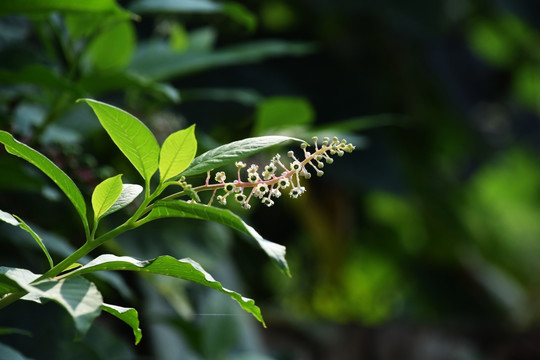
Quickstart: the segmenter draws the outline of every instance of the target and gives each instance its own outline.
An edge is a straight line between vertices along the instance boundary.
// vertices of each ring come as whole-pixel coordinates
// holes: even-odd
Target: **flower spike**
[[[263,166],[264,171],[259,175],[259,165],[253,163],[247,169],[244,181],[242,172],[248,165],[241,161],[234,162],[238,170],[236,181],[226,182],[227,177],[224,171],[216,172],[214,176],[216,183],[210,184],[211,175],[209,171],[204,185],[193,187],[185,181],[185,177],[180,179],[179,184],[185,190],[178,195],[189,195],[193,200],[200,201],[196,193],[206,191],[213,191],[209,204],[210,206],[215,198],[219,204],[226,205],[229,194],[245,209],[251,209],[250,202],[252,198],[258,198],[265,205],[269,207],[274,204],[273,198],[278,198],[282,195],[281,191],[290,187],[288,193],[290,197],[296,199],[306,191],[299,178],[310,179],[312,174],[307,170],[307,166],[319,176],[323,176],[323,166],[333,164],[333,155],[340,157],[347,153],[351,153],[356,147],[344,140],[339,140],[336,136],[331,139],[325,136],[320,144],[316,135],[312,139],[314,146],[314,151],[310,152],[306,149],[311,146],[306,142],[301,143],[300,147],[303,152],[304,159],[298,159],[293,151],[288,151],[287,156],[292,159],[288,166],[281,161],[281,156],[277,153],[267,165]],[[281,174],[277,175],[277,168],[281,168]],[[216,196],[217,191],[223,192]],[[247,194],[243,192],[248,189]]]

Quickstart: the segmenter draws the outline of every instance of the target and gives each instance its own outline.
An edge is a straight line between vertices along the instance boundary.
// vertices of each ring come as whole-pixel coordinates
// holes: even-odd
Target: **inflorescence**
[[[356,147],[344,140],[339,141],[336,136],[331,140],[325,137],[319,147],[317,136],[313,138],[315,151],[312,153],[307,150],[310,145],[306,142],[300,144],[304,154],[304,159],[300,160],[296,158],[293,151],[288,151],[288,157],[292,159],[288,166],[283,163],[279,154],[275,155],[268,164],[262,170],[255,164],[250,165],[244,180],[242,176],[242,170],[247,167],[246,163],[238,160],[235,164],[238,170],[236,179],[228,183],[226,173],[222,171],[215,173],[214,179],[216,183],[210,184],[211,172],[208,171],[205,184],[197,187],[193,187],[187,183],[183,176],[179,181],[179,185],[183,187],[185,193],[191,194],[192,198],[198,199],[197,193],[204,191],[213,191],[208,206],[216,199],[221,205],[226,205],[228,200],[232,198],[245,209],[251,209],[250,202],[252,198],[258,198],[264,204],[269,207],[274,204],[273,198],[278,198],[282,195],[282,191],[288,191],[289,196],[296,199],[305,192],[305,187],[301,185],[300,177],[308,179],[312,176],[309,170],[314,170],[317,176],[322,176],[325,164],[333,164],[333,155],[343,156],[345,152],[351,153]]]

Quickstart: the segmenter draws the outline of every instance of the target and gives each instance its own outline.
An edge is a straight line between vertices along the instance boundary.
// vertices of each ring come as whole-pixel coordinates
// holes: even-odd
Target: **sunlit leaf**
[[[120,195],[116,201],[104,214],[104,216],[108,215],[121,209],[125,207],[135,200],[139,194],[143,191],[143,187],[139,185],[135,184],[122,184],[122,191]]]
[[[84,335],[90,327],[94,319],[101,314],[102,297],[95,284],[82,277],[76,277],[59,280],[45,280],[24,286],[25,290],[29,292],[23,299],[42,303],[46,300],[52,300],[64,307],[74,320],[76,328],[80,335]]]
[[[149,181],[158,168],[158,161],[160,148],[154,136],[146,126],[139,120],[130,114],[116,107],[91,99],[80,99],[91,106],[100,122],[114,142],[122,152],[130,161],[145,180]]]
[[[195,203],[190,203],[179,200],[168,200],[166,201],[160,201],[156,203],[153,209],[143,221],[149,221],[161,218],[172,217],[190,218],[213,221],[227,226],[242,232],[248,235],[250,239],[254,240],[256,245],[260,247],[269,256],[282,272],[289,276],[290,274],[287,262],[285,258],[286,248],[283,246],[265,239],[239,217],[228,210]]]
[[[48,300],[52,300],[64,307],[71,316],[80,335],[84,335],[91,325],[93,321],[101,312],[101,306],[103,303],[101,294],[93,283],[82,277],[66,278],[59,280],[45,280],[33,283],[39,276],[26,269],[4,267],[0,267],[0,286],[1,294],[7,294],[6,290],[12,290],[10,292],[20,292],[27,294],[20,298],[23,300],[43,303]]]
[[[20,223],[15,217],[8,213],[1,210],[0,211],[0,220],[5,222],[11,225],[15,226],[19,226],[20,224]]]
[[[195,158],[188,168],[181,174],[187,176],[199,174],[243,159],[263,150],[290,140],[299,141],[303,140],[285,136],[263,136],[261,137],[249,138],[237,141],[217,147]]]
[[[194,158],[197,150],[197,141],[194,133],[195,125],[193,125],[188,128],[178,131],[168,136],[163,143],[160,154],[159,163],[160,180],[163,182],[179,174],[187,168]]]
[[[92,195],[91,201],[94,212],[94,217],[95,221],[96,221],[106,214],[109,209],[114,205],[120,196],[123,189],[121,177],[123,175],[117,175],[107,179],[97,185]]]
[[[135,346],[139,343],[142,338],[142,332],[139,326],[139,322],[138,313],[136,309],[132,308],[127,308],[119,306],[108,304],[102,303],[102,309],[123,321],[132,328],[135,338]]]
[[[88,230],[88,221],[86,217],[86,205],[82,194],[72,180],[50,160],[40,153],[24,144],[14,139],[8,132],[0,131],[0,143],[4,144],[7,152],[22,158],[38,168],[57,184],[60,189],[65,193],[75,207],[80,216],[82,222],[86,230]]]
[[[237,301],[244,310],[251,314],[264,325],[263,319],[259,309],[252,299],[245,298],[235,292],[222,287],[222,285],[218,282],[196,262],[190,259],[178,259],[168,256],[163,256],[150,260],[139,260],[125,256],[121,257],[109,254],[105,254],[98,257],[84,266],[73,271],[67,276],[74,276],[97,271],[110,270],[123,270],[145,272],[170,276],[195,282],[219,291],[225,293],[233,299]]]

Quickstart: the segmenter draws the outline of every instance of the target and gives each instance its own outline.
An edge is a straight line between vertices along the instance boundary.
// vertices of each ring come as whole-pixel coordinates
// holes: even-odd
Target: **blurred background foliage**
[[[310,180],[307,192],[299,200],[282,199],[269,209],[235,210],[269,239],[286,245],[293,278],[286,279],[260,253],[244,244],[240,236],[220,226],[190,221],[163,221],[117,239],[107,250],[146,258],[163,254],[196,259],[225,285],[257,300],[269,327],[264,330],[221,294],[165,278],[107,274],[98,280],[107,300],[139,308],[144,336],[140,345],[133,347],[129,329],[102,315],[87,337],[74,342],[73,324],[55,305],[15,304],[0,313],[1,342],[34,359],[238,359],[540,359],[540,168],[539,159],[540,63],[539,2],[526,0],[304,1],[271,0],[224,2],[214,0],[54,1],[18,1],[0,3],[0,127],[54,159],[88,195],[100,180],[120,171],[128,183],[139,179],[112,144],[88,109],[74,100],[87,96],[120,106],[145,121],[161,142],[171,132],[196,122],[200,151],[249,136],[284,134],[309,139],[312,135],[344,137],[359,146],[354,154],[335,161],[323,178]],[[75,216],[52,184],[19,160],[0,152],[0,209],[19,215],[40,232],[57,260],[80,245],[83,237]],[[8,226],[0,226],[1,264],[43,271],[46,265],[33,241]],[[272,154],[252,160],[263,164]]]

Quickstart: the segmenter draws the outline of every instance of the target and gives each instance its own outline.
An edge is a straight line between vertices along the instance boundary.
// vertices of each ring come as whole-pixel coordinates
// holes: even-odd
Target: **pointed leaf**
[[[139,343],[142,338],[142,332],[139,326],[139,322],[138,313],[136,309],[132,308],[127,308],[103,303],[101,308],[119,319],[123,321],[132,328],[135,338],[135,346]]]
[[[15,226],[19,226],[20,224],[20,223],[15,217],[8,213],[1,210],[0,211],[0,220],[5,222],[11,225]]]
[[[302,56],[316,51],[314,44],[302,42],[289,42],[270,39],[218,48],[212,51],[196,51],[178,52],[171,48],[169,42],[152,39],[152,40],[138,44],[136,53],[128,69],[140,75],[156,81],[160,81],[193,74],[215,68],[259,62],[267,58],[289,56]]]
[[[91,99],[81,99],[78,101],[85,101],[94,111],[100,122],[113,141],[146,181],[148,182],[158,168],[158,161],[160,148],[154,136],[146,126],[139,120],[130,114],[116,107]]]
[[[45,1],[31,0],[20,0],[16,1],[6,1],[0,2],[0,15],[28,13],[35,14],[41,12],[75,11],[78,12],[99,12],[111,10],[118,10],[119,8],[114,0],[97,0],[83,1],[61,0],[49,0]]]
[[[238,302],[245,311],[251,314],[264,325],[263,319],[259,309],[252,299],[245,298],[235,292],[222,287],[222,285],[218,282],[196,262],[190,259],[178,259],[168,256],[163,256],[150,260],[139,260],[125,256],[121,257],[109,254],[105,254],[98,257],[82,267],[75,270],[66,276],[79,275],[96,271],[111,270],[124,270],[146,272],[170,276],[195,282],[217,290],[226,294]]]
[[[23,286],[38,278],[39,276],[26,269],[13,268],[0,266],[0,296],[10,293],[14,292],[25,291]]]
[[[42,303],[46,300],[52,300],[58,303],[65,308],[72,317],[79,334],[84,335],[91,325],[92,321],[101,313],[101,306],[103,303],[101,294],[94,284],[82,277],[66,278],[59,280],[44,280],[39,282],[33,283],[39,276],[26,269],[4,267],[0,267],[0,289],[6,290],[11,287],[11,292],[22,292],[27,294],[20,299]]]
[[[17,141],[8,132],[0,131],[0,143],[4,144],[7,152],[16,156],[20,157],[29,162],[38,168],[57,184],[59,188],[63,191],[75,207],[79,215],[86,230],[88,231],[88,221],[86,217],[86,205],[83,197],[79,190],[73,181],[60,169],[50,160],[40,153],[24,144]]]
[[[168,136],[164,142],[161,149],[159,163],[160,181],[163,182],[179,174],[187,168],[195,156],[197,148],[197,143],[194,132],[195,125],[193,125],[188,128],[178,131]]]
[[[302,140],[286,136],[264,136],[244,139],[220,146],[201,155],[195,158],[190,165],[181,175],[188,176],[204,173],[208,171],[243,159],[263,150],[290,140],[304,142]]]
[[[200,219],[213,221],[227,226],[242,232],[250,236],[255,242],[274,262],[286,275],[290,276],[290,272],[285,258],[286,248],[283,246],[265,239],[239,217],[228,210],[195,203],[190,203],[179,200],[169,200],[167,201],[158,201],[151,212],[144,220],[145,222],[161,218],[170,217],[176,217]]]
[[[135,184],[122,184],[122,191],[120,195],[114,204],[107,210],[103,216],[105,216],[117,211],[125,207],[135,200],[139,194],[143,191],[143,187],[139,185]]]
[[[43,241],[39,235],[28,225],[20,218],[18,216],[14,216],[19,222],[18,226],[22,229],[28,232],[34,239],[38,244],[44,253],[49,263],[50,268],[54,267],[53,261]]]
[[[107,179],[97,185],[92,195],[91,201],[94,212],[94,218],[96,221],[106,214],[107,211],[113,206],[120,196],[123,189],[121,177],[123,175],[117,175]]]
[[[87,332],[95,318],[100,315],[103,302],[102,296],[95,284],[82,277],[75,277],[59,280],[61,281],[51,280],[46,280],[24,286],[26,290],[30,293],[21,299],[25,299],[42,303],[43,299],[53,300],[64,307],[74,320],[76,328],[81,336]]]

